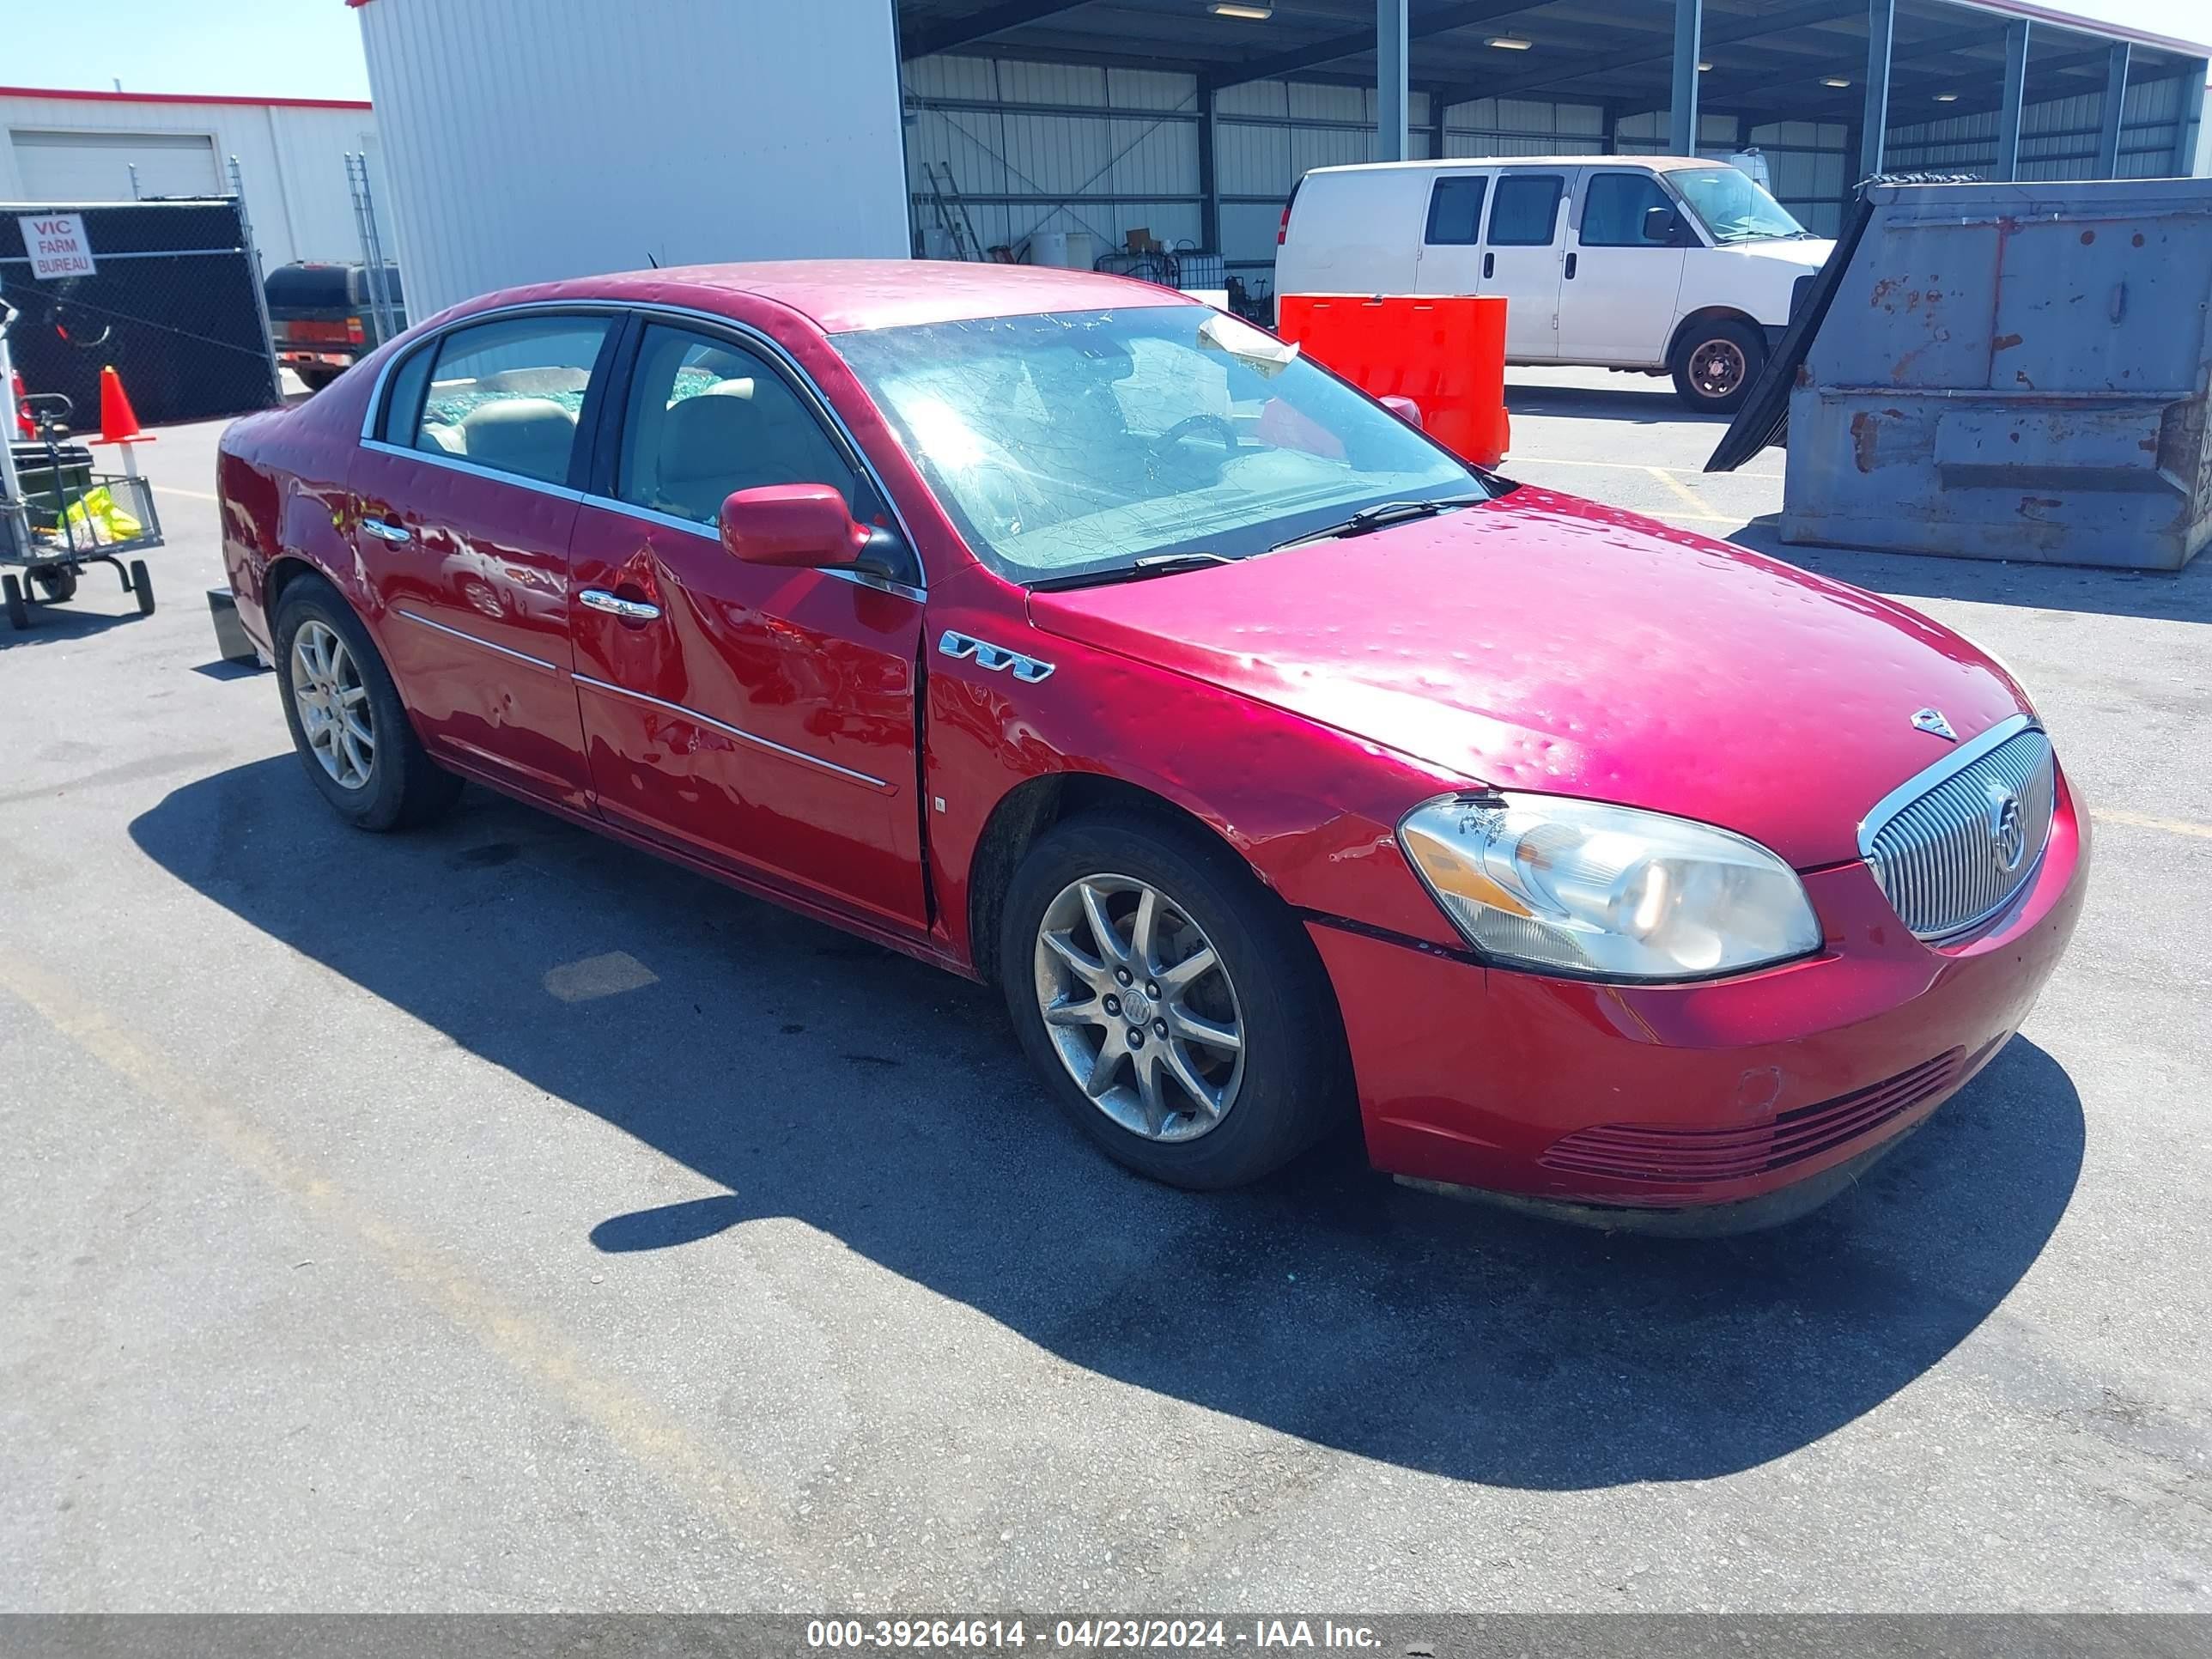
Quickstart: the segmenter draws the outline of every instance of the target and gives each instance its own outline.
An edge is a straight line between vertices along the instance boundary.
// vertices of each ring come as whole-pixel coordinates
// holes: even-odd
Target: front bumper
[[[1707,1217],[1718,1231],[1785,1221],[1828,1195],[1947,1100],[2002,1048],[2026,1016],[2072,934],[2087,881],[2088,830],[2062,774],[2051,835],[2034,877],[1993,927],[1962,945],[1932,948],[1906,931],[1863,862],[1806,873],[1802,879],[1824,927],[1820,955],[1738,978],[1687,986],[1628,986],[1566,980],[1500,969],[1315,921],[1309,926],[1336,988],[1353,1060],[1370,1158],[1382,1170],[1422,1184],[1469,1188],[1589,1221],[1659,1224],[1661,1213],[1729,1206]]]

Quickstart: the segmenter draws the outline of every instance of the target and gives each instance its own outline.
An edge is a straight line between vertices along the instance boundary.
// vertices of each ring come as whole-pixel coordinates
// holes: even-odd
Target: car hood
[[[1911,724],[1916,710],[1939,708],[1962,742],[2028,707],[2015,684],[1971,642],[1905,606],[1734,546],[1569,496],[1522,486],[1485,505],[1370,534],[1142,582],[1030,595],[1031,618],[1044,631],[1187,674],[1497,787],[1560,793],[1632,805],[1722,825],[1759,840],[1801,869],[1856,859],[1858,823],[1882,796],[1951,750],[1954,744]]]

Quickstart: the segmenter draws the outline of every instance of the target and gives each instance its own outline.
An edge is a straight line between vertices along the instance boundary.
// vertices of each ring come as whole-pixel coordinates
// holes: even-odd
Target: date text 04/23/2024
[[[808,1621],[806,1645],[817,1650],[1023,1649],[1031,1643],[1056,1650],[1272,1649],[1320,1648],[1370,1650],[1381,1644],[1378,1634],[1367,1626],[1324,1620],[1107,1617],[1047,1619],[939,1617],[926,1619],[828,1619]]]

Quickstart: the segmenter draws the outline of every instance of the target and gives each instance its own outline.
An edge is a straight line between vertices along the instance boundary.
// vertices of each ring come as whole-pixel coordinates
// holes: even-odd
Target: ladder
[[[981,262],[985,257],[964,201],[960,198],[951,165],[924,162],[924,173],[937,222],[956,258],[965,262]],[[942,183],[939,177],[941,165]]]

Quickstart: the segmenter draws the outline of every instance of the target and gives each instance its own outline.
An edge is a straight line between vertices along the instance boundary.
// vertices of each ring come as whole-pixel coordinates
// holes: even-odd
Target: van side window
[[[1499,177],[1492,209],[1488,242],[1492,246],[1547,246],[1553,241],[1558,205],[1565,189],[1563,176],[1510,173]]]
[[[1426,244],[1441,246],[1473,245],[1479,241],[1482,211],[1488,179],[1480,175],[1441,178],[1433,185],[1425,237]]]
[[[1644,236],[1644,222],[1645,212],[1653,207],[1672,209],[1674,204],[1655,179],[1643,173],[1595,173],[1588,180],[1582,212],[1580,241],[1583,246],[1649,246],[1667,245],[1663,238],[1656,242]]]

